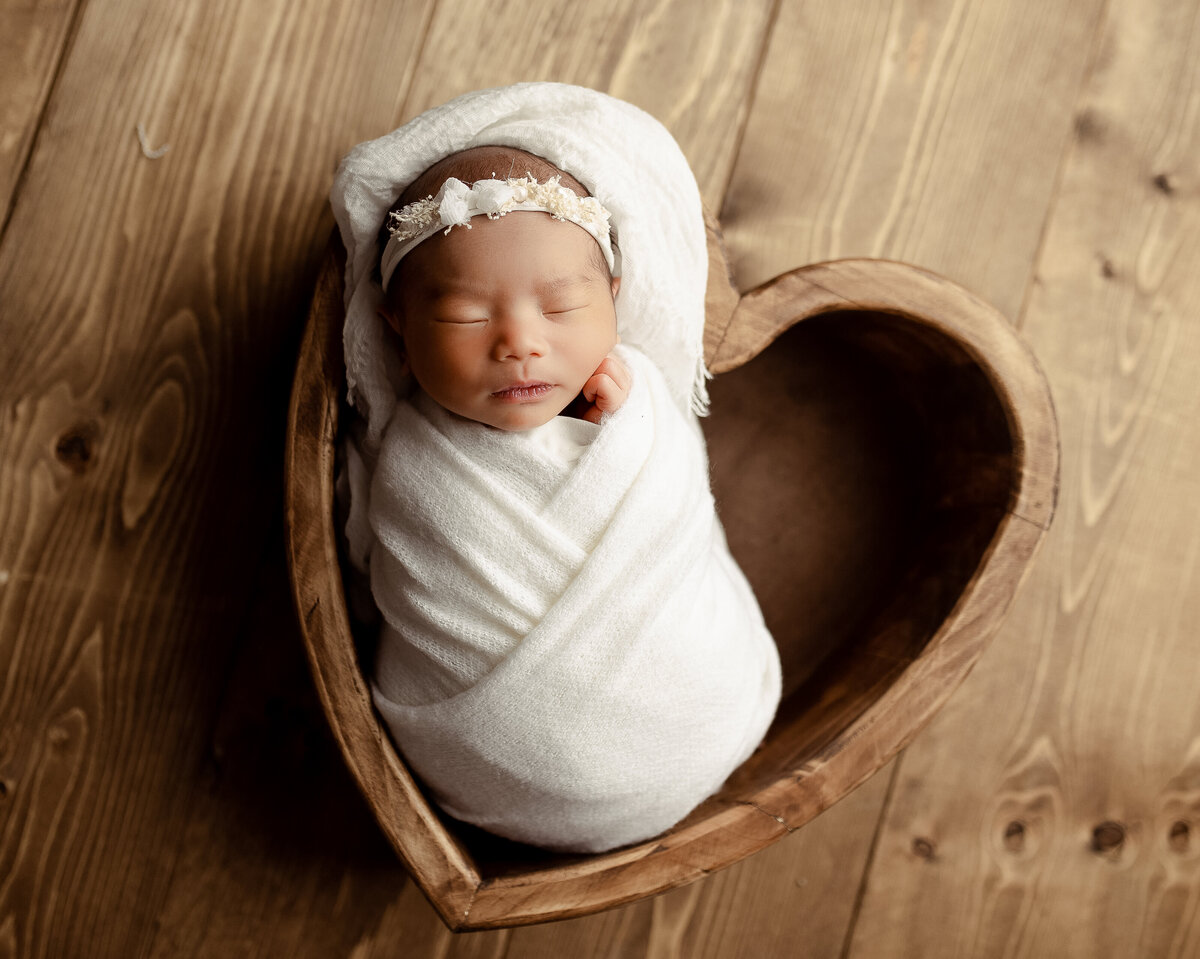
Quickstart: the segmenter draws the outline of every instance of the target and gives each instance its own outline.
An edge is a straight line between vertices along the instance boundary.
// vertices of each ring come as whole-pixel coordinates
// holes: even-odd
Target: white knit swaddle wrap
[[[375,701],[408,760],[448,813],[504,836],[558,850],[597,851],[647,838],[671,826],[714,791],[759,743],[776,709],[780,682],[778,657],[751,590],[728,552],[710,492],[704,444],[694,417],[678,409],[655,366],[636,350],[617,347],[633,374],[633,389],[623,406],[607,418],[575,467],[557,465],[520,436],[451,416],[433,404],[400,404],[386,433],[372,489],[371,524],[378,541],[371,558],[372,588],[385,619],[376,674]]]
[[[423,114],[395,132],[356,147],[340,165],[331,201],[347,251],[345,352],[350,399],[366,422],[347,452],[352,516],[346,528],[353,563],[370,567],[372,590],[385,619],[375,700],[406,759],[449,813],[505,836],[557,849],[593,852],[645,838],[671,825],[717,788],[760,740],[779,700],[779,659],[749,587],[727,550],[708,487],[707,461],[695,411],[704,406],[703,337],[707,247],[699,194],[686,160],[667,130],[642,110],[595,91],[561,84],[531,83],[468,94]],[[388,209],[409,182],[449,153],[481,145],[507,145],[540,155],[579,179],[610,212],[621,252],[622,282],[616,304],[621,347],[634,372],[634,390],[568,475],[558,475],[505,433],[409,404],[396,349],[378,316],[377,235]]]

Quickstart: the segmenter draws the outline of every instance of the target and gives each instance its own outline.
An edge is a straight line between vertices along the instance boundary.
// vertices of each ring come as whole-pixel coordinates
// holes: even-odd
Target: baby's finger
[[[621,389],[614,379],[606,373],[598,372],[588,379],[583,388],[583,394],[586,399],[602,412],[609,412],[619,407],[624,398],[626,391]]]
[[[609,354],[601,363],[595,372],[608,374],[621,389],[627,392],[630,388],[632,379],[631,372],[625,363],[613,354]]]

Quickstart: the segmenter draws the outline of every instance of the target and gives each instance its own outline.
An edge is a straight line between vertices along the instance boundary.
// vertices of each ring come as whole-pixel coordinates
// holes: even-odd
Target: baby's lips
[[[529,380],[511,384],[493,392],[492,396],[506,393],[510,393],[519,390],[525,390],[549,387],[553,385],[544,381]]]
[[[527,381],[491,394],[492,398],[502,403],[520,403],[539,402],[554,391],[554,385],[540,381]]]

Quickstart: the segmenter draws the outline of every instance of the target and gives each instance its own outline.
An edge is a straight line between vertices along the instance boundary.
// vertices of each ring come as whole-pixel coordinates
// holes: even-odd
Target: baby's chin
[[[570,399],[564,401],[563,397],[568,395],[568,391],[558,388],[550,395],[534,402],[503,402],[489,398],[473,403],[460,404],[441,400],[437,396],[431,397],[447,411],[459,417],[507,432],[521,432],[535,429],[549,422],[570,406]]]
[[[509,432],[520,432],[535,429],[551,421],[567,407],[547,402],[546,403],[522,405],[488,412],[487,417],[479,420],[489,426]]]
[[[573,384],[554,387],[548,394],[540,398],[523,400],[501,400],[492,395],[465,415],[494,428],[510,432],[521,432],[535,429],[548,423],[567,410],[578,395],[583,384],[573,390]]]
[[[582,383],[577,387],[572,384],[554,386],[548,394],[535,398],[501,399],[495,394],[478,395],[465,397],[438,394],[421,387],[418,380],[418,385],[431,400],[455,416],[508,432],[521,432],[535,429],[550,422],[570,408],[582,389]]]

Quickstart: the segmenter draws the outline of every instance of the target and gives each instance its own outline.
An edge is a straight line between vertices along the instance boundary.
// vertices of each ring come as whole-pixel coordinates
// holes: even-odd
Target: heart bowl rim
[[[1058,486],[1058,433],[1051,393],[1035,357],[999,312],[948,279],[909,264],[877,259],[836,259],[789,271],[738,298],[710,279],[708,347],[710,369],[724,373],[755,357],[788,328],[811,317],[846,311],[889,313],[929,326],[962,347],[984,371],[1002,405],[1014,443],[1017,486],[974,575],[920,654],[897,669],[866,708],[818,749],[749,795],[705,804],[706,812],[647,842],[596,855],[552,858],[551,863],[488,877],[434,809],[396,751],[376,713],[358,660],[345,598],[332,509],[335,450],[344,379],[340,334],[344,251],[335,231],[322,263],[303,337],[290,402],[285,461],[285,539],[294,603],[317,692],[341,753],[386,836],[448,928],[463,931],[514,926],[581,916],[666,891],[736,862],[792,832],[839,800],[881,768],[924,727],[966,676],[994,633],[1027,571],[1053,516]],[[728,270],[715,223],[710,222],[711,274],[722,287]]]

